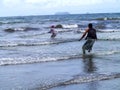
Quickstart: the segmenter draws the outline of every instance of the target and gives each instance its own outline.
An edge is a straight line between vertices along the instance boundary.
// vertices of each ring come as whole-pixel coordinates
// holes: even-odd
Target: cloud
[[[118,8],[120,8],[119,4],[120,0],[0,0],[0,7],[1,5],[0,12],[2,14],[4,14],[4,11],[6,16],[7,13],[13,15],[11,14],[18,15],[16,14],[22,15],[39,14],[52,14],[56,12],[63,11],[67,11],[71,13],[78,13],[89,12],[90,10],[91,14],[93,12],[98,12],[98,11],[102,12],[106,12],[111,10],[111,13],[113,10],[113,12],[117,10],[118,11],[120,11],[119,9],[115,9]],[[114,9],[113,7],[114,4]]]
[[[47,5],[51,7],[52,7],[59,6],[57,7],[64,6],[77,6],[86,5],[93,4],[100,3],[104,0],[83,0],[85,1],[81,0],[26,0],[24,1],[28,4],[33,4],[34,5],[35,4],[40,5],[38,4],[46,6]]]
[[[47,0],[25,0],[26,3],[30,4],[43,3],[47,2]]]
[[[34,5],[32,6],[37,5],[47,6],[47,5],[52,7],[56,6],[60,7],[61,6],[79,6],[83,5],[81,6],[90,5],[99,4],[107,2],[108,3],[113,2],[117,2],[120,0],[83,0],[85,1],[81,0],[1,0],[6,7],[7,5],[10,6],[18,4],[21,4],[21,2],[24,6],[25,4],[30,5]]]
[[[33,9],[31,8],[36,9],[42,10],[43,9],[46,11],[53,10],[57,11],[55,10],[61,10],[62,9],[63,10],[67,8],[71,8],[70,7],[72,8],[84,6],[98,4],[98,3],[102,3],[103,0],[84,0],[84,3],[83,0],[24,0],[24,3],[25,7]]]
[[[9,7],[19,5],[21,2],[21,0],[3,0],[2,2],[5,7]]]
[[[75,8],[73,7],[87,6],[92,5],[90,6],[97,4],[103,4],[104,2],[108,3],[109,2],[114,2],[118,0],[83,0],[85,1],[81,0],[1,0],[3,1],[3,5],[7,7],[11,7],[19,5],[18,6],[22,5],[21,6],[25,7],[29,8],[27,7],[32,8],[45,8],[43,9],[48,8],[54,8],[67,7],[71,7]]]

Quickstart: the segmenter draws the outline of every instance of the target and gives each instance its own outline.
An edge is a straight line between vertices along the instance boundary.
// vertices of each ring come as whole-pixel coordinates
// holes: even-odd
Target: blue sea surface
[[[100,13],[98,14],[84,14],[56,15],[34,16],[27,16],[5,17],[0,17],[0,78],[0,90],[47,90],[45,89],[54,90],[76,90],[80,89],[91,90],[119,90],[120,88],[118,85],[120,76],[120,59],[119,61],[120,53],[120,13]],[[88,53],[87,51],[87,55],[83,56],[82,51],[82,46],[86,40],[78,41],[81,36],[89,23],[92,23],[94,27],[97,31],[98,40],[94,44],[92,52]],[[55,31],[57,32],[57,36],[53,39],[51,38],[51,34],[47,32],[49,32],[52,25],[56,26]],[[115,84],[116,88],[114,87],[109,88],[109,85]],[[93,87],[85,88],[86,86],[90,86],[92,84]],[[96,83],[92,83],[97,81],[97,88]]]

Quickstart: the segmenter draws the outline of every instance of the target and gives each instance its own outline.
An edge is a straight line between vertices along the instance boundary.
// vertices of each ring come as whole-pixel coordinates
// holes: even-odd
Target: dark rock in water
[[[63,28],[61,24],[59,24],[54,27],[56,28]]]
[[[9,32],[14,32],[15,30],[11,28],[7,28],[9,29],[5,29],[4,31]]]

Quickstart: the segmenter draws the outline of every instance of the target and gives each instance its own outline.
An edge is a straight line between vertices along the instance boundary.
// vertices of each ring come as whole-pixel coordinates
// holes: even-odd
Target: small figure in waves
[[[51,37],[51,38],[55,38],[57,34],[55,30],[54,31],[55,26],[53,25],[52,25],[50,30],[51,31],[47,32],[52,34]]]

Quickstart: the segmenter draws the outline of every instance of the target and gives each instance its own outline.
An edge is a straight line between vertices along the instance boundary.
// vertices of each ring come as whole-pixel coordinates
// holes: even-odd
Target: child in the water
[[[54,31],[55,26],[52,25],[50,30],[51,31],[47,32],[52,34],[51,37],[51,38],[55,38],[57,34],[55,30]]]

